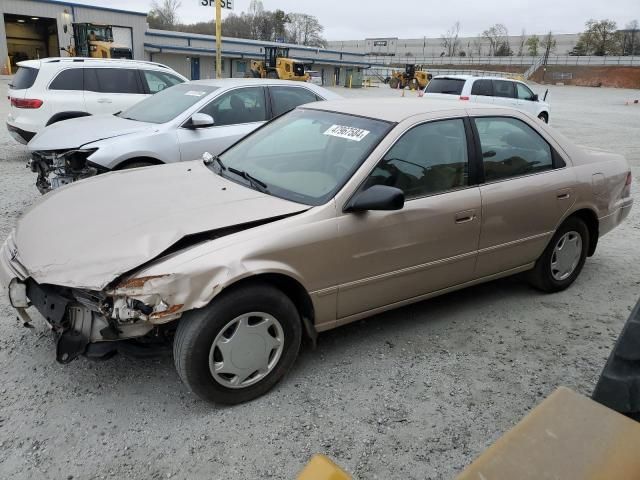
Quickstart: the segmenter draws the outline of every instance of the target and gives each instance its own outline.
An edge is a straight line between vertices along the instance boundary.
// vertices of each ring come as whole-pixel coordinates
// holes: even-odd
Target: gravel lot
[[[132,360],[120,356],[104,363],[80,359],[65,367],[54,362],[54,345],[43,323],[27,330],[18,323],[3,291],[0,298],[0,478],[24,479],[163,478],[191,479],[270,478],[292,479],[315,451],[327,454],[358,478],[446,479],[458,472],[560,384],[589,396],[617,335],[640,293],[640,208],[638,203],[627,222],[602,240],[595,256],[588,260],[582,275],[568,291],[551,295],[540,294],[516,277],[464,290],[381,315],[321,335],[318,350],[303,352],[291,374],[271,393],[251,403],[231,408],[214,408],[189,394],[174,372],[172,359]],[[625,106],[623,101],[640,96],[639,91],[572,87],[551,87],[552,124],[575,141],[624,153],[632,164],[636,178],[640,177],[640,105]],[[2,124],[0,130],[0,241],[5,238],[21,213],[38,198],[33,174],[25,168],[26,150],[9,139]],[[388,88],[338,92],[358,96],[399,95]],[[0,118],[7,114],[6,81],[0,81]],[[637,179],[633,191],[639,202]]]

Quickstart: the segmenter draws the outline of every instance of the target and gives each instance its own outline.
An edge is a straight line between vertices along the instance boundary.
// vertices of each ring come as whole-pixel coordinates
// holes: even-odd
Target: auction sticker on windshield
[[[333,125],[323,133],[326,135],[357,141],[360,141],[368,135],[370,131],[358,128],[346,126],[338,125]]]

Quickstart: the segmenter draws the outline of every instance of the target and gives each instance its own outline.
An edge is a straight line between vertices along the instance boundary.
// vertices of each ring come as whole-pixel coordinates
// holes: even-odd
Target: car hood
[[[81,117],[55,123],[47,127],[40,132],[29,142],[28,147],[31,151],[45,151],[78,148],[90,143],[106,139],[140,132],[146,130],[151,131],[159,127],[155,124],[130,120],[112,115],[95,115],[97,116]]]
[[[26,212],[18,222],[14,235],[14,240],[17,251],[16,259],[36,282],[96,290],[101,290],[116,278],[157,257],[185,237],[197,234],[254,222],[266,221],[308,210],[308,206],[292,202],[265,194],[227,180],[214,173],[201,161],[195,161],[114,172],[90,178],[50,192]]]

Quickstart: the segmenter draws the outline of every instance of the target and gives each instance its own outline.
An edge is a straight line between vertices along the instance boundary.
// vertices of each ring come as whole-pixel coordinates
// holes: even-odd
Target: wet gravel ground
[[[180,479],[293,478],[314,452],[324,452],[359,479],[446,479],[458,472],[560,384],[589,396],[621,327],[640,294],[640,209],[637,204],[627,222],[602,239],[595,257],[589,259],[580,278],[568,291],[551,295],[540,294],[518,278],[500,280],[390,312],[321,335],[317,351],[303,351],[293,371],[271,393],[251,403],[230,408],[213,407],[192,396],[179,381],[170,358],[132,360],[119,356],[103,363],[81,359],[65,367],[54,362],[54,342],[43,323],[26,330],[17,320],[3,291],[0,300],[0,478],[22,479],[175,478]],[[635,176],[640,178],[640,106],[625,106],[623,101],[640,97],[639,91],[569,87],[551,87],[552,125],[577,142],[623,152],[632,164]],[[0,128],[0,239],[5,238],[21,213],[39,198],[32,173],[25,168],[26,152]],[[387,88],[339,92],[354,96],[399,95]],[[7,116],[6,81],[0,81],[0,117]]]

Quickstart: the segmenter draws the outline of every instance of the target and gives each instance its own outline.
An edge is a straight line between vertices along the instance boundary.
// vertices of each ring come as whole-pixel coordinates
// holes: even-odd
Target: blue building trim
[[[195,53],[208,53],[212,54],[216,52],[215,48],[205,48],[185,46],[164,45],[145,43],[144,46],[146,49],[151,48],[157,49],[159,52],[149,52],[151,53],[176,52]],[[307,63],[330,64],[337,65],[354,66],[364,68],[368,68],[374,65],[373,64],[366,62],[326,59],[296,56],[296,59]],[[222,49],[222,55],[236,55],[240,57],[240,59],[251,58],[256,58],[256,53],[244,52]]]
[[[283,44],[275,42],[265,41],[249,41],[238,39],[223,38],[223,41],[230,44],[235,44],[253,46],[262,46],[266,45],[271,46],[285,46],[292,49],[315,51],[319,51],[327,53],[352,55],[365,58],[366,54],[355,52],[347,52],[307,46],[301,45]],[[151,37],[155,36],[157,37],[174,38],[192,41],[205,41],[216,42],[211,36],[206,36],[198,37],[186,35],[180,35],[169,33],[159,33],[146,31],[144,35]]]
[[[72,7],[70,8],[78,7],[111,12],[142,16],[146,17],[148,13],[118,9],[111,8],[91,5],[73,2],[62,1],[52,0],[30,0],[36,2]]]

